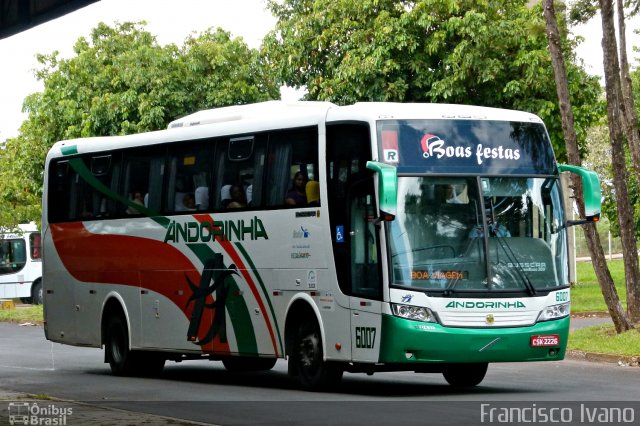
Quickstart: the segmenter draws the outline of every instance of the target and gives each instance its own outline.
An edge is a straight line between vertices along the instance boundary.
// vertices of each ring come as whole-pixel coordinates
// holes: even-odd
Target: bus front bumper
[[[570,318],[566,317],[558,320],[542,322],[531,326],[502,328],[463,328],[445,327],[439,324],[414,321],[383,314],[382,323],[380,363],[459,363],[541,361],[563,360],[568,339]],[[548,336],[559,335],[558,346],[532,347],[532,336]]]

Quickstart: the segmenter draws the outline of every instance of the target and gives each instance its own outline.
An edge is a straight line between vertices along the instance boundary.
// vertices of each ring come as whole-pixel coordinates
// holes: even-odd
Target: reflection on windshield
[[[462,292],[514,291],[535,294],[537,290],[554,288],[568,284],[567,250],[565,232],[561,226],[563,214],[557,179],[531,178],[460,178],[400,177],[398,181],[398,213],[395,220],[389,224],[393,285],[417,289]]]

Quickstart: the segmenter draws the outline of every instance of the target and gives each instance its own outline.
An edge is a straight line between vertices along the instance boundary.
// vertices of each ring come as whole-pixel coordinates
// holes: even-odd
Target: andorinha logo
[[[438,136],[433,134],[425,134],[421,140],[421,146],[423,153],[423,158],[427,159],[430,158],[440,159],[444,157],[449,158],[470,158],[473,154],[472,148],[468,146],[457,146],[447,145],[445,141]],[[501,145],[496,147],[484,147],[481,143],[476,146],[475,154],[478,165],[482,164],[484,159],[496,159],[519,160],[520,156],[519,149],[506,148]]]
[[[213,240],[220,241],[235,241],[256,240],[261,238],[268,239],[267,233],[262,222],[258,217],[254,216],[250,221],[238,220],[214,221],[210,222],[206,221],[200,222],[194,221],[182,223],[173,221],[169,224],[164,240],[165,244],[167,242],[177,243],[181,242],[194,243],[200,242],[207,243]]]
[[[523,302],[519,301],[512,302],[500,301],[450,301],[445,307],[454,309],[458,308],[465,309],[511,309],[526,308],[526,306]]]

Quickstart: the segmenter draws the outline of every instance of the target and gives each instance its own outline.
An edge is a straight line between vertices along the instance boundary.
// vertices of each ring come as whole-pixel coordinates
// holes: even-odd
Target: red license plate
[[[531,336],[530,341],[530,345],[533,347],[542,347],[555,346],[559,346],[560,342],[560,336],[555,334],[553,335],[535,335]]]

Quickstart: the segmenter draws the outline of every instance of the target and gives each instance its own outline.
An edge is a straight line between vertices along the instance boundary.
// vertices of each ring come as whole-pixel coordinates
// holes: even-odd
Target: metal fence
[[[622,245],[619,237],[613,237],[609,231],[609,225],[608,221],[604,220],[596,224],[601,244],[607,257],[611,257],[622,252]],[[575,229],[575,244],[576,256],[578,259],[584,257],[590,257],[590,255],[586,242],[583,230],[579,225]]]

